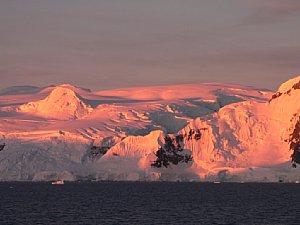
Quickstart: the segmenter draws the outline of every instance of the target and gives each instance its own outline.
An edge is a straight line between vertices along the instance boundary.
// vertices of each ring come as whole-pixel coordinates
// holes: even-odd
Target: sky
[[[178,84],[183,83],[218,82],[235,83],[276,90],[281,83],[300,74],[300,0],[294,0],[25,0],[0,0],[0,88],[19,85],[45,86],[55,84],[67,83],[95,90],[129,87]]]

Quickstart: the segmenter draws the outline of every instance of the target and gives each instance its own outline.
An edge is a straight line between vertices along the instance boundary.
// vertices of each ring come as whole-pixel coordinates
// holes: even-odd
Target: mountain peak
[[[40,92],[41,93],[49,93],[53,91],[54,89],[61,88],[66,88],[72,90],[76,93],[82,95],[93,92],[90,89],[79,87],[69,84],[61,84],[59,85],[51,85],[43,88]]]
[[[71,84],[61,84],[55,87],[62,87],[70,89],[76,92],[80,91],[91,92],[91,90],[89,89],[76,86],[75,86]]]
[[[282,84],[278,90],[279,93],[283,93],[282,94],[287,92],[293,88],[296,89],[298,88],[295,88],[298,83],[300,86],[300,76],[298,76],[296,77],[291,79]]]
[[[86,115],[92,111],[91,107],[85,103],[83,98],[72,90],[68,88],[60,86],[56,86],[51,92],[45,99],[35,102],[31,102],[20,107],[21,111],[30,112],[46,118],[59,119],[65,120],[74,119],[78,119]]]
[[[75,91],[69,88],[62,86],[57,86],[52,90],[50,94],[46,99],[60,100],[64,99],[75,98],[81,97],[79,95],[75,93]]]
[[[279,97],[286,96],[290,96],[292,91],[300,89],[300,76],[298,76],[296,77],[291,79],[281,85],[276,93],[274,94],[273,95],[269,102],[271,102],[275,99],[278,99]]]

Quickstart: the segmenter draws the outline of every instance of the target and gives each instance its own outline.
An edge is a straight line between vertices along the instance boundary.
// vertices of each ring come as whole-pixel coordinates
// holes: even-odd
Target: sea
[[[0,187],[0,225],[21,224],[19,225],[48,224],[101,224],[105,225],[116,224],[141,225],[145,224],[176,225],[202,224],[207,225],[214,224],[221,225],[244,224],[267,225],[277,225],[300,224],[300,184],[284,183],[202,183],[192,182],[188,183],[180,182],[72,182],[62,185],[52,185],[46,182],[1,182]]]

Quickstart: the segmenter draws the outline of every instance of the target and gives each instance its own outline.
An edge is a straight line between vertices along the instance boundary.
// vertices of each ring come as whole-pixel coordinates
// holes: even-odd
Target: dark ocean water
[[[63,185],[52,185],[48,183],[0,183],[0,225],[13,224],[103,224],[178,224],[182,225],[193,224],[259,224],[268,224],[272,225],[281,224],[300,224],[300,184],[251,184],[223,183],[219,184],[205,183],[173,183],[157,182],[151,183],[129,182],[105,182],[101,183],[67,183]]]

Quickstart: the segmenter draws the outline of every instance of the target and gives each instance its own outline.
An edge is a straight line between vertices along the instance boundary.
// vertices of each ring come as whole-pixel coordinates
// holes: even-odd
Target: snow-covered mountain
[[[275,181],[284,177],[287,180],[299,179],[299,176],[292,167],[290,162],[292,151],[289,151],[289,140],[299,116],[300,105],[297,103],[300,98],[300,91],[298,87],[300,80],[300,76],[282,85],[279,89],[268,102],[247,101],[231,104],[224,107],[217,112],[201,118],[197,118],[185,127],[180,133],[186,134],[192,130],[202,129],[200,141],[194,140],[186,141],[185,148],[190,149],[193,153],[194,158],[193,171],[197,171],[200,176],[204,177],[210,174],[217,174],[221,172],[224,180],[224,174],[227,173],[226,179],[231,180],[254,181],[258,180]],[[282,171],[277,168],[283,167]]]
[[[298,147],[297,125],[300,117],[299,106],[297,102],[300,96],[300,76],[281,85],[277,93],[238,85],[213,83],[119,89],[94,92],[67,84],[43,88],[36,92],[0,96],[0,145],[5,143],[5,147],[0,152],[0,180],[43,180],[64,179],[68,180],[85,179],[110,180],[207,180],[242,181],[293,181],[300,180],[299,169],[292,167],[290,146]]]
[[[60,86],[53,89],[49,95],[45,99],[37,101],[24,104],[19,107],[19,112],[27,113],[31,115],[35,115],[46,118],[51,119],[65,120],[74,119],[78,119],[83,117],[92,112],[92,108],[88,105],[84,103],[84,101],[79,94],[76,94],[71,88]]]

